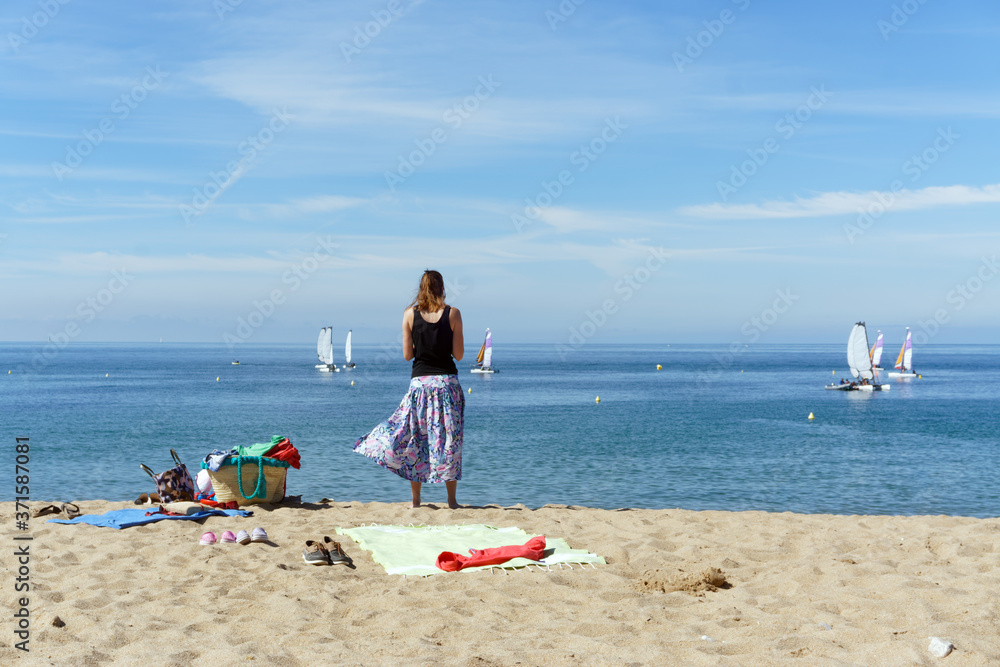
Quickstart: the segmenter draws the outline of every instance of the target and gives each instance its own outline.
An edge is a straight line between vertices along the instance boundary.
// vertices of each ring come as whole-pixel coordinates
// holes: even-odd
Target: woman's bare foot
[[[459,509],[462,507],[456,502],[452,502],[450,500],[448,505],[450,509]]]

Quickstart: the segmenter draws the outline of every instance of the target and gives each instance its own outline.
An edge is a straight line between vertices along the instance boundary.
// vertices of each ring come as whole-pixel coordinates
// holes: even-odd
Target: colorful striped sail
[[[904,372],[912,370],[912,335],[910,330],[907,326],[907,332],[905,341],[901,349],[895,365],[895,368]]]
[[[492,341],[490,329],[487,328],[484,341],[477,355],[477,365],[481,367],[488,368],[491,366],[492,358]]]
[[[879,367],[883,349],[883,335],[880,330],[877,335],[877,339],[871,350],[870,356],[871,358],[873,367]]]

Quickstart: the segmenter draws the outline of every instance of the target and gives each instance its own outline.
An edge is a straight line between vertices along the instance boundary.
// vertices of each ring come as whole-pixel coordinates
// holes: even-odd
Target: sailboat
[[[345,344],[345,360],[344,369],[353,369],[356,365],[352,361],[352,330],[349,330]]]
[[[879,330],[877,334],[877,339],[871,350],[870,354],[872,365],[874,369],[881,369],[880,362],[883,350],[883,333]]]
[[[322,368],[327,365],[323,363],[324,359],[324,345],[326,336],[327,328],[323,327],[320,332],[317,343],[317,354],[320,364],[315,365],[316,369]]]
[[[906,337],[894,367],[894,368],[901,372],[889,372],[888,377],[893,378],[907,379],[917,377],[917,374],[913,371],[912,358],[912,335],[909,327],[906,328]]]
[[[827,390],[855,391],[889,391],[890,385],[876,384],[877,378],[871,362],[866,327],[864,322],[859,322],[854,325],[849,336],[847,348],[847,358],[850,371],[855,378],[860,378],[862,382],[855,382],[825,385]]]
[[[477,355],[477,365],[471,369],[471,373],[484,374],[490,374],[500,372],[492,366],[492,337],[490,329],[487,327],[484,341]]]
[[[333,350],[332,327],[324,327],[321,331],[317,345],[318,347],[317,352],[321,364],[315,366],[323,372],[339,372],[340,369],[334,364],[333,357]]]

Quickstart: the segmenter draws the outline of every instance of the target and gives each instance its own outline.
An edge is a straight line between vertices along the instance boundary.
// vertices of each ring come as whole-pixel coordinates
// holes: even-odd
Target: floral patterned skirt
[[[392,416],[356,442],[354,451],[364,455],[407,480],[432,483],[461,480],[461,472],[465,398],[457,375],[429,375],[412,378],[406,395]]]

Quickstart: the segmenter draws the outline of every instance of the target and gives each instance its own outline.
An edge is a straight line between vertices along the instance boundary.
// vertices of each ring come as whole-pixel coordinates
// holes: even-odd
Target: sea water
[[[809,513],[1000,516],[1000,346],[922,346],[915,356],[921,379],[893,381],[889,393],[824,391],[824,385],[847,376],[843,346],[752,346],[733,352],[726,346],[698,345],[586,346],[562,361],[553,345],[510,345],[495,348],[496,375],[472,375],[468,361],[458,364],[467,403],[460,503],[540,506],[549,503],[610,507],[788,511]],[[0,500],[14,499],[14,437],[30,437],[31,498],[41,500],[130,499],[154,489],[140,462],[159,472],[173,465],[168,452],[173,447],[194,472],[208,451],[268,441],[272,435],[288,436],[301,453],[302,469],[289,471],[288,492],[310,500],[402,502],[409,499],[409,483],[352,451],[353,443],[396,409],[409,384],[409,364],[374,347],[354,346],[357,369],[327,374],[316,369],[312,345],[241,346],[238,367],[224,346],[208,344],[73,344],[44,359],[37,344],[4,344],[0,346],[0,441],[8,456],[0,482]],[[444,485],[424,485],[424,503],[444,503]]]

